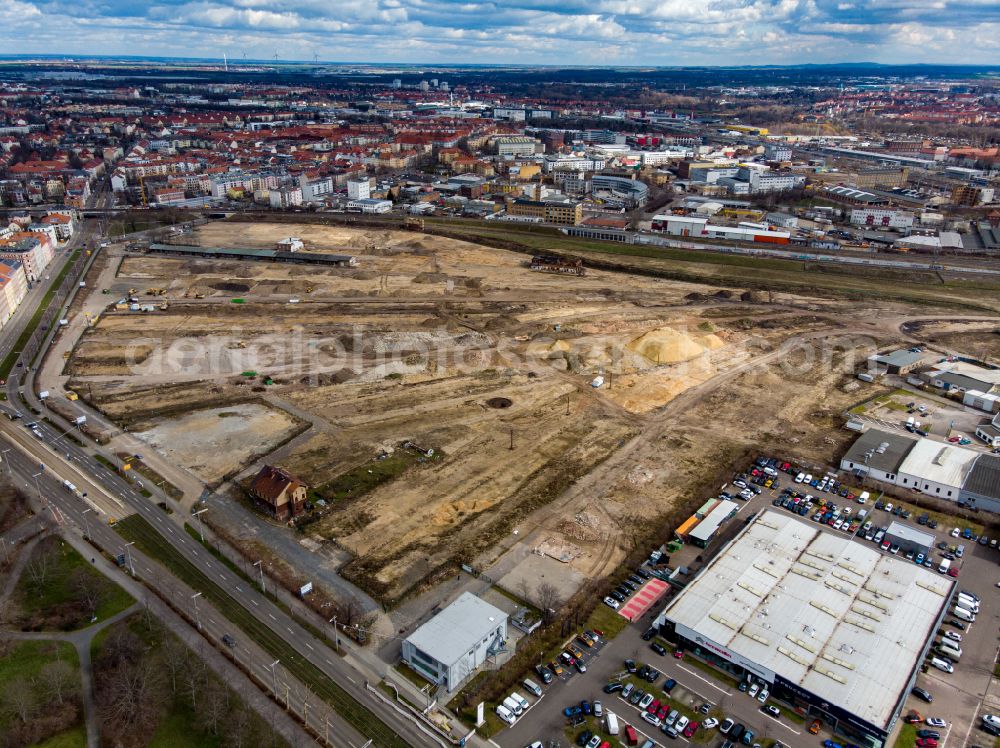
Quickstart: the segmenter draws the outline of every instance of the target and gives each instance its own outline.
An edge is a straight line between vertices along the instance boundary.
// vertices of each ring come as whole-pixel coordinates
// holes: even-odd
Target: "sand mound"
[[[668,327],[662,327],[646,333],[630,342],[627,347],[652,362],[658,364],[669,364],[687,361],[700,356],[708,351],[722,347],[724,343],[721,338],[713,334],[693,336]]]

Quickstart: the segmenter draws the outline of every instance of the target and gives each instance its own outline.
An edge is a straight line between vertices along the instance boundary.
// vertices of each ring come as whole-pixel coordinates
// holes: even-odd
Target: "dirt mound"
[[[239,293],[244,293],[250,291],[250,286],[247,284],[228,282],[218,282],[209,284],[211,288],[219,291]]]
[[[412,282],[416,284],[439,283],[445,283],[448,279],[448,275],[443,273],[423,272],[418,274],[413,278]]]
[[[693,336],[669,327],[662,327],[650,331],[630,342],[627,347],[655,364],[671,364],[690,360],[700,356],[708,351],[722,347],[725,343],[716,335],[712,334]]]
[[[758,291],[748,291],[742,292],[739,299],[744,302],[748,302],[759,303],[763,302],[766,298],[764,294]]]
[[[728,290],[723,289],[716,292],[712,295],[714,298],[723,299],[729,299],[733,296],[732,292]]]

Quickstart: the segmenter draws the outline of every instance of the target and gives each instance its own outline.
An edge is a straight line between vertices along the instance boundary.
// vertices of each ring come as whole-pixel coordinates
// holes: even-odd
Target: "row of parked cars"
[[[624,580],[614,587],[603,600],[606,605],[614,610],[618,610],[624,602],[642,586],[652,575],[645,569],[640,566]]]

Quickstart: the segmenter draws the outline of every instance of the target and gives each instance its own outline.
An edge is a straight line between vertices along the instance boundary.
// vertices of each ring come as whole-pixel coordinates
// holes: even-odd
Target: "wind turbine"
[[[244,63],[245,63],[247,59],[247,55],[245,50],[246,49],[242,50],[242,56]]]
[[[313,56],[314,58],[314,64],[317,64],[318,62],[318,54],[316,53],[315,52]]]

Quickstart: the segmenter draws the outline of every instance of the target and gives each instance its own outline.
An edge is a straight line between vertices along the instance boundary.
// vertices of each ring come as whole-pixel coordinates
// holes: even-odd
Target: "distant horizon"
[[[627,0],[420,0],[343,0],[334,4],[320,0],[79,0],[5,0],[0,6],[0,47],[10,54],[40,56],[55,48],[65,57],[134,55],[136,49],[151,57],[218,59],[225,53],[234,59],[296,61],[343,59],[354,65],[459,65],[471,60],[486,65],[589,67],[597,60],[604,66],[651,67],[768,67],[864,60],[883,65],[965,65],[971,56],[983,66],[1000,65],[1000,4],[973,0]]]
[[[1000,62],[992,64],[946,62],[914,62],[836,61],[816,63],[730,64],[664,64],[652,65],[559,63],[551,62],[528,63],[506,62],[476,63],[416,61],[417,62],[307,59],[281,58],[259,58],[223,55],[214,56],[140,55],[131,54],[59,53],[0,53],[0,60],[19,61],[73,62],[78,61],[133,61],[195,63],[217,63],[235,66],[254,64],[320,66],[351,66],[374,68],[413,68],[522,69],[546,68],[572,70],[730,70],[824,68],[915,68],[924,67],[973,69],[987,71],[995,68],[1000,75]]]

